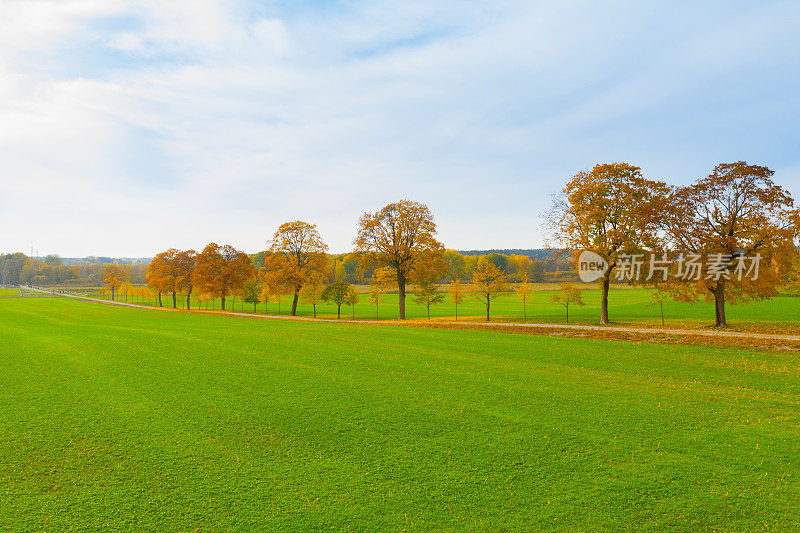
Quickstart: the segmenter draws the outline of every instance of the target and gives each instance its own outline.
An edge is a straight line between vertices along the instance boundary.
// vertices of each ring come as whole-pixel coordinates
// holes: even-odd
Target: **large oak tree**
[[[257,274],[249,256],[229,245],[220,246],[212,242],[206,246],[202,252],[197,255],[197,264],[195,272],[194,284],[201,293],[221,298],[221,307],[224,311],[226,298],[232,294],[239,293],[243,290],[245,282]]]
[[[323,241],[315,225],[300,221],[283,223],[276,232],[272,240],[271,249],[271,254],[267,260],[268,268],[279,271],[284,283],[293,291],[293,297],[291,315],[295,316],[301,290],[308,279],[315,272],[322,272],[327,262],[326,252],[328,247]]]
[[[597,164],[591,171],[580,171],[568,182],[560,195],[556,196],[548,220],[554,241],[561,246],[574,251],[584,249],[597,253],[607,261],[607,266],[600,280],[602,291],[600,320],[602,324],[608,324],[608,297],[612,273],[619,263],[621,254],[630,254],[657,247],[658,226],[657,222],[669,195],[670,189],[665,183],[646,179],[643,175],[640,168],[626,163]]]
[[[794,241],[800,230],[800,210],[794,207],[794,201],[790,193],[772,181],[773,171],[766,167],[740,161],[717,165],[709,176],[698,180],[690,186],[678,188],[673,194],[669,216],[664,223],[672,249],[677,253],[698,255],[707,260],[713,257],[718,264],[712,273],[706,270],[699,278],[678,279],[667,285],[679,299],[691,300],[704,296],[715,303],[715,326],[721,328],[727,327],[725,308],[726,301],[734,302],[767,298],[774,295],[798,254]],[[756,255],[758,255],[758,277],[750,271]],[[741,275],[743,262],[748,271]]]
[[[436,225],[428,207],[423,204],[407,200],[387,205],[377,213],[366,213],[360,218],[357,236],[354,242],[357,251],[377,261],[380,265],[391,268],[396,275],[399,305],[399,319],[405,319],[406,285],[417,262],[427,253],[442,251],[442,245],[435,239]]]

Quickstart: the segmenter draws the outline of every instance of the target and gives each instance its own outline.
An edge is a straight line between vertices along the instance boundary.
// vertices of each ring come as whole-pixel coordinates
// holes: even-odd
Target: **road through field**
[[[800,335],[771,334],[727,331],[654,328],[643,328],[627,327],[534,323],[492,322],[463,321],[456,324],[460,326],[488,326],[508,328],[531,329],[549,329],[557,331],[577,331],[610,332],[688,336],[697,336],[721,338],[754,339],[777,341],[800,342]],[[161,308],[106,300],[70,294],[25,287],[29,290],[104,304],[152,310],[170,311],[170,308]],[[270,315],[262,315],[237,312],[229,315],[252,318],[282,320],[291,320],[311,322],[333,322],[328,319],[318,319],[306,317],[297,317]],[[399,325],[400,321],[372,320],[352,320],[344,319],[337,322],[349,324]],[[419,323],[409,322],[415,325]]]

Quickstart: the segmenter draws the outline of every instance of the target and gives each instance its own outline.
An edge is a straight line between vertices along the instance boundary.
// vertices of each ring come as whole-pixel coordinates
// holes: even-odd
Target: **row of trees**
[[[640,168],[626,163],[602,164],[573,176],[555,200],[548,217],[554,249],[591,250],[608,261],[601,280],[601,323],[609,323],[608,298],[613,274],[620,264],[620,256],[646,252],[712,255],[724,254],[728,261],[723,267],[728,274],[734,270],[737,258],[759,253],[763,260],[759,279],[733,280],[728,277],[691,279],[650,277],[646,283],[678,300],[695,301],[704,297],[715,302],[716,326],[725,328],[725,303],[773,296],[782,283],[797,275],[798,251],[794,242],[800,230],[800,214],[790,194],[771,180],[772,171],[765,167],[740,162],[718,165],[711,174],[684,188],[645,178]],[[237,295],[250,303],[278,301],[283,294],[292,294],[291,315],[295,315],[301,294],[314,306],[324,300],[344,305],[358,296],[330,256],[315,225],[296,220],[279,226],[268,249],[255,260],[230,246],[208,245],[202,252],[170,250],[158,254],[148,267],[147,284],[159,293],[171,293],[174,307],[177,293],[186,293],[188,306],[193,291],[221,299],[223,310],[228,296]],[[429,308],[443,300],[438,286],[453,271],[454,258],[436,238],[437,226],[427,205],[404,200],[360,217],[352,254],[362,272],[369,272],[371,302],[379,303],[383,291],[397,290],[399,319],[404,319],[408,286],[413,286],[414,301]],[[508,290],[508,264],[503,268],[488,256],[476,259],[469,278],[471,295],[484,303],[488,321],[493,300]],[[529,291],[530,258],[521,258],[514,269],[524,306]],[[124,282],[113,264],[106,268],[106,279],[113,290]],[[451,294],[456,302],[462,275],[451,276]],[[580,305],[574,296],[560,295],[571,303]]]
[[[725,302],[735,303],[774,296],[778,289],[796,275],[798,249],[795,241],[800,231],[800,211],[795,206],[790,193],[772,181],[773,172],[769,168],[740,162],[717,165],[711,174],[687,186],[676,186],[644,177],[640,168],[626,163],[601,164],[575,175],[556,198],[548,218],[553,244],[571,250],[591,250],[604,258],[608,264],[602,277],[601,323],[608,323],[608,297],[612,275],[621,263],[621,257],[639,253],[718,255],[725,258],[721,276],[696,279],[673,277],[666,281],[654,275],[647,283],[679,300],[693,302],[702,298],[715,303],[715,326],[726,327]],[[731,275],[740,258],[760,254],[762,260],[759,279],[735,280]]]

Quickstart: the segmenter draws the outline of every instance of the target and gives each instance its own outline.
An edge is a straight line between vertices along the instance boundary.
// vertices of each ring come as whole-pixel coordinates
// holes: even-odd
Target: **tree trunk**
[[[428,319],[430,322],[430,305],[428,305],[427,308],[427,313]]]
[[[567,304],[566,309],[566,322],[568,325],[569,321],[569,307]]]
[[[661,318],[662,323],[662,327],[666,326],[665,325],[664,315],[663,308],[663,302],[660,302]]]
[[[177,301],[176,292],[172,292],[173,308],[176,309],[177,307]]]
[[[600,323],[606,325],[604,324],[609,324],[608,309],[608,296],[610,285],[610,271],[602,280],[601,312],[601,318]]]
[[[341,305],[338,305],[337,310],[337,320],[340,320],[341,316]]]
[[[114,287],[111,287],[111,297],[112,301],[115,301],[115,291]]]
[[[458,319],[458,315],[457,308],[458,310],[458,305],[456,302],[455,307],[455,319],[456,323]]]
[[[313,317],[316,318],[316,303],[314,303],[313,306]]]
[[[402,272],[398,268],[397,275],[398,289],[399,311],[399,319],[405,319],[405,311],[406,289],[406,281],[405,277]]]
[[[192,290],[190,289],[187,294],[186,304],[186,308],[187,310],[191,310],[190,299]]]
[[[490,320],[490,300],[487,296],[486,307],[486,321],[489,322]]]
[[[158,306],[161,307],[163,306],[162,301],[162,294],[159,290],[158,299]]]
[[[525,322],[527,321],[526,310],[526,302],[527,301],[523,300],[523,321]]]
[[[225,311],[225,305],[226,299],[223,295],[223,297],[221,297],[221,310]]]
[[[725,279],[720,279],[717,283],[714,292],[715,303],[716,321],[715,327],[722,329],[727,328],[725,312]]]
[[[296,316],[297,307],[299,298],[299,289],[296,288],[294,293],[291,312],[291,316]]]

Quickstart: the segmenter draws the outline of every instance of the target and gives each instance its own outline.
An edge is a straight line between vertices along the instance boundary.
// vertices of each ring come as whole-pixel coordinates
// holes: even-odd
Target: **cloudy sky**
[[[544,243],[539,215],[569,176],[598,162],[627,161],[640,165],[647,176],[681,184],[708,173],[717,162],[741,160],[770,166],[777,181],[800,197],[800,2],[649,2],[380,0],[310,1],[114,0],[1,0],[0,5],[0,252],[39,250],[39,254],[148,256],[167,247],[198,248],[212,240],[252,252],[262,249],[279,223],[300,218],[317,224],[333,251],[348,251],[359,214],[403,198],[424,202],[434,211],[444,245],[456,249],[533,248]]]

